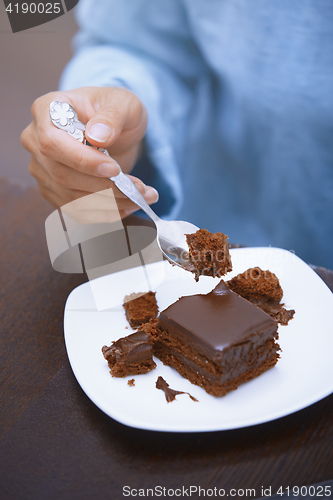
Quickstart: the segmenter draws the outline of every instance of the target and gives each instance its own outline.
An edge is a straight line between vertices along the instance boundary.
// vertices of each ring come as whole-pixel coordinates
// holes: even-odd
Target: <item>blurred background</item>
[[[0,117],[0,177],[6,177],[23,184],[32,186],[36,184],[28,171],[29,155],[22,147],[19,140],[22,130],[28,125],[31,120],[30,108],[34,100],[41,95],[57,89],[59,78],[63,68],[71,56],[71,38],[77,29],[72,11],[44,25],[21,32],[13,34],[5,10],[4,2],[0,2],[0,102],[1,106]]]

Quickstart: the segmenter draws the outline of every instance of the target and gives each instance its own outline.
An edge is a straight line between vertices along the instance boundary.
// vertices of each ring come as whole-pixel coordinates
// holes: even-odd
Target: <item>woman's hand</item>
[[[119,173],[118,162],[125,174],[130,172],[139,156],[147,122],[147,113],[141,101],[131,92],[123,88],[107,87],[87,87],[64,92],[53,92],[40,97],[33,103],[32,110],[33,122],[21,133],[21,143],[31,154],[29,170],[36,180],[42,195],[53,205],[58,208],[87,195],[112,188],[121,219],[139,208],[117,189],[109,178]],[[77,113],[79,120],[86,124],[86,137],[91,144],[97,147],[107,148],[110,157],[99,151],[82,144],[64,131],[58,129],[51,123],[49,115],[49,105],[54,100],[67,102],[73,106]],[[154,188],[146,186],[137,178],[130,176],[149,205],[158,201],[158,193]],[[95,197],[103,201],[101,208],[105,221],[106,197]],[[94,202],[94,209],[97,215],[98,209]]]

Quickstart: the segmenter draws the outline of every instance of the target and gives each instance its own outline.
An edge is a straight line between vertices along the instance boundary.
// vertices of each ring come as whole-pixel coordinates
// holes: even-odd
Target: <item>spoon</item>
[[[120,170],[120,173],[116,176],[110,178],[121,192],[126,196],[147,214],[155,224],[157,232],[157,243],[164,256],[168,259],[170,263],[188,270],[189,262],[189,257],[188,248],[185,235],[195,233],[199,228],[193,224],[183,221],[166,221],[157,216],[156,214],[147,203],[131,179]],[[57,101],[53,101],[50,105],[50,118],[52,122],[56,127],[65,131],[84,144],[93,147],[85,138],[85,125],[78,120],[77,114],[73,107],[68,103]],[[94,148],[98,149],[109,156],[108,150],[102,148]]]

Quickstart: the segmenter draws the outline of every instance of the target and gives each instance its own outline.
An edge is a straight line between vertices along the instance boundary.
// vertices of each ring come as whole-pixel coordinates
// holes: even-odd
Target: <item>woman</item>
[[[75,39],[75,54],[62,75],[60,90],[37,99],[32,108],[33,121],[22,134],[22,143],[32,154],[30,169],[46,199],[57,207],[90,193],[110,188],[113,184],[108,178],[118,173],[117,161],[125,173],[132,173],[139,189],[151,205],[161,194],[155,210],[164,217],[184,219],[209,230],[227,232],[231,241],[249,245],[273,245],[293,250],[301,257],[311,263],[333,268],[333,29],[333,5],[330,0],[254,0],[129,0],[120,2],[116,0],[80,0],[76,16],[80,29]],[[76,110],[81,121],[87,123],[87,139],[95,146],[108,148],[111,158],[80,144],[53,127],[49,120],[48,107],[52,100],[70,102]],[[115,189],[121,217],[136,210],[135,206]]]

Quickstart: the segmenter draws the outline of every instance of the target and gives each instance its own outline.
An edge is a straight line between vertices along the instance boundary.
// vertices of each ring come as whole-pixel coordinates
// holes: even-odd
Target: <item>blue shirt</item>
[[[214,232],[221,231],[228,234],[230,241],[252,246],[271,245],[293,250],[307,262],[333,268],[333,0],[97,0],[80,0],[77,10],[77,19],[80,29],[74,41],[75,54],[65,70],[61,82],[61,88],[66,89],[84,86],[124,86],[135,92],[147,108],[146,158],[134,168],[133,174],[156,187],[160,193],[160,200],[155,207],[165,217],[186,220]]]

